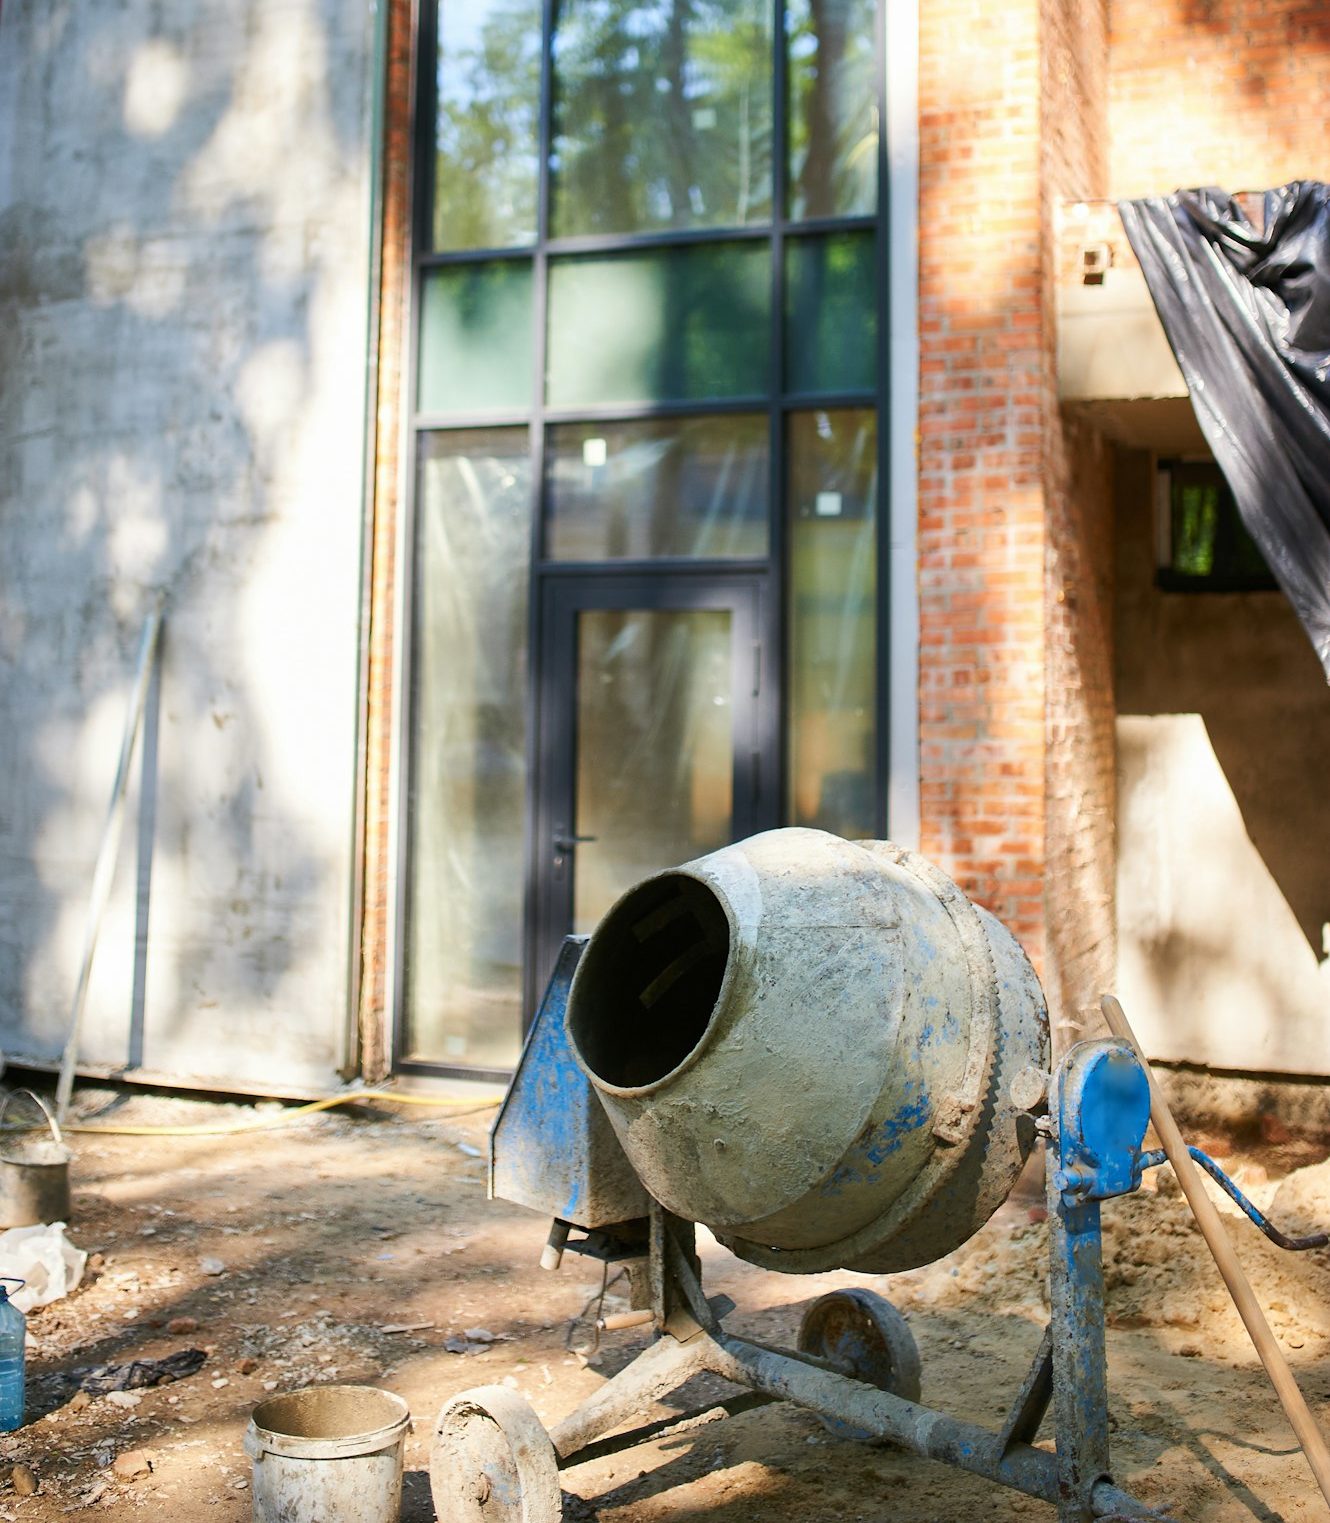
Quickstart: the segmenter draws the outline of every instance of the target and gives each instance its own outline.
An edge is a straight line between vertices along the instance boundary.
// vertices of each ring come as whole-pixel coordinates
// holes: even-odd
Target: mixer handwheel
[[[921,1368],[918,1347],[901,1313],[891,1303],[868,1289],[854,1288],[825,1294],[806,1309],[802,1319],[797,1344],[800,1351],[827,1359],[839,1372],[911,1401],[918,1401],[921,1393]],[[865,1439],[873,1436],[844,1421],[823,1416],[823,1424],[838,1437]]]
[[[444,1404],[437,1419],[430,1457],[430,1486],[439,1523],[559,1523],[563,1512],[555,1450],[542,1424],[527,1402],[514,1391],[498,1385],[475,1388],[458,1394]]]

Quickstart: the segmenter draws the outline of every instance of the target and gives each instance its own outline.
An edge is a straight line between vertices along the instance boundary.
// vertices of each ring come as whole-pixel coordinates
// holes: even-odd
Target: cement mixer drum
[[[608,912],[583,953],[569,994],[567,1033],[574,1056],[596,1089],[630,1163],[647,1190],[673,1214],[708,1225],[737,1255],[766,1267],[805,1274],[840,1267],[869,1272],[896,1272],[941,1258],[971,1236],[1008,1196],[1034,1140],[1031,1100],[1049,1063],[1046,1009],[1037,979],[1015,938],[928,861],[889,842],[851,842],[811,829],[768,832],[637,884]]]

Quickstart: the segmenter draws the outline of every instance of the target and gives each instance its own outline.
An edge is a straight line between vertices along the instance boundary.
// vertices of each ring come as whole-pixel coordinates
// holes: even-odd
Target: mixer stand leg
[[[913,1341],[898,1314],[863,1292],[855,1304],[822,1312],[822,1336],[796,1351],[769,1347],[730,1333],[722,1321],[732,1302],[703,1294],[691,1225],[654,1206],[650,1223],[649,1280],[658,1339],[550,1432],[536,1435],[534,1414],[516,1410],[512,1392],[490,1387],[454,1398],[441,1416],[430,1471],[441,1523],[474,1523],[463,1502],[479,1486],[492,1513],[504,1482],[513,1493],[514,1510],[495,1515],[497,1523],[551,1523],[560,1515],[547,1505],[552,1473],[688,1428],[723,1411],[733,1413],[771,1401],[788,1401],[820,1415],[834,1430],[869,1438],[972,1473],[1054,1504],[1059,1523],[1090,1523],[1094,1519],[1148,1519],[1162,1516],[1113,1484],[1110,1478],[1098,1203],[1067,1203],[1049,1167],[1050,1268],[1052,1313],[1044,1342],[1002,1429],[995,1431],[919,1404],[918,1363],[910,1363]],[[651,1406],[702,1372],[737,1385],[740,1394],[648,1423],[639,1420]],[[854,1317],[874,1326],[889,1358],[867,1361],[851,1356],[864,1336]],[[1033,1444],[1051,1395],[1056,1422],[1056,1454]]]
[[[549,1436],[562,1462],[603,1435],[644,1410],[705,1368],[701,1342],[681,1343],[667,1334],[650,1346],[565,1419],[552,1428]]]
[[[1094,1516],[1090,1498],[1096,1480],[1110,1474],[1108,1407],[1100,1204],[1097,1199],[1072,1202],[1065,1197],[1057,1178],[1063,1164],[1056,1147],[1047,1149],[1046,1181],[1049,1229],[1052,1375],[1052,1397],[1060,1494],[1058,1523],[1088,1523]]]

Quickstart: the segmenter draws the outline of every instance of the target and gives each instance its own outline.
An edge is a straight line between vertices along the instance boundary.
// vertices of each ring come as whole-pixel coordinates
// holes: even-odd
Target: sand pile
[[[1146,1189],[1103,1204],[1106,1304],[1109,1326],[1196,1329],[1195,1353],[1243,1359],[1252,1357],[1249,1341],[1172,1171],[1166,1166],[1148,1176]],[[918,1302],[943,1307],[953,1304],[1039,1319],[1047,1314],[1048,1225],[1021,1218],[1009,1209],[948,1261],[949,1275],[931,1275],[914,1293]],[[1274,1331],[1289,1350],[1311,1350],[1318,1343],[1330,1343],[1330,1248],[1292,1254],[1274,1246],[1216,1189],[1208,1186]],[[1299,1235],[1330,1226],[1330,1161],[1296,1171],[1278,1185],[1241,1180],[1251,1198],[1286,1232]]]

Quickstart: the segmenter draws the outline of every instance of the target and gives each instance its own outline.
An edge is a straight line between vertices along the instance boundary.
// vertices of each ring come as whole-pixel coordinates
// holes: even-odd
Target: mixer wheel
[[[868,1289],[855,1288],[827,1293],[808,1307],[801,1321],[797,1349],[827,1359],[837,1371],[909,1400],[918,1402],[921,1392],[921,1368],[918,1347],[901,1313],[891,1303]],[[865,1440],[873,1436],[844,1421],[823,1416],[823,1424],[837,1437]]]
[[[444,1404],[437,1419],[430,1456],[430,1486],[439,1523],[559,1523],[563,1512],[555,1450],[544,1428],[529,1404],[517,1392],[494,1384],[459,1393]]]

